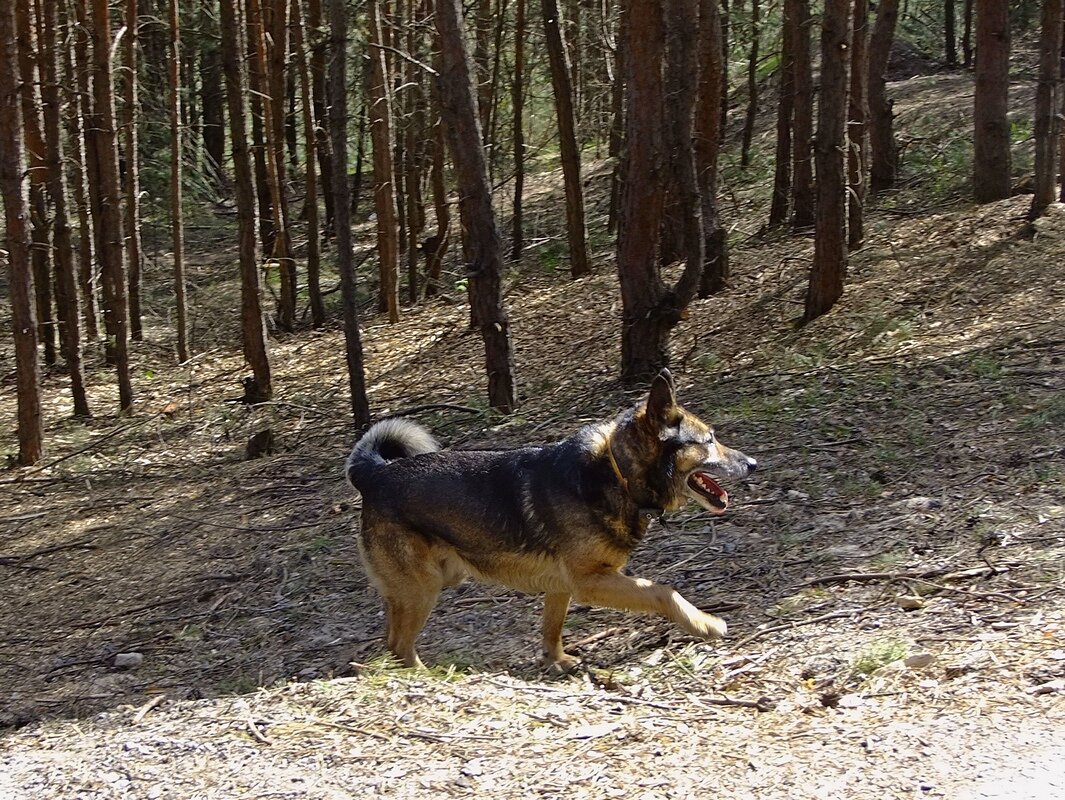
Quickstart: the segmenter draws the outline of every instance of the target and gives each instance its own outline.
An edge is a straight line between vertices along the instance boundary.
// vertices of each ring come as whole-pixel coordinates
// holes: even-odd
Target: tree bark
[[[512,133],[513,137],[514,171],[514,191],[512,215],[512,237],[510,257],[512,261],[520,261],[524,247],[523,210],[523,197],[525,173],[524,110],[525,89],[525,16],[526,0],[516,0],[514,40],[514,61],[511,97],[513,113]]]
[[[451,211],[448,201],[445,170],[446,166],[446,124],[442,116],[442,105],[438,81],[431,82],[430,98],[436,120],[432,133],[431,156],[432,160],[430,178],[436,224],[436,233],[427,240],[432,246],[426,248],[427,270],[426,297],[433,296],[439,293],[443,259],[449,247]],[[437,69],[441,68],[441,63],[437,54],[434,62]]]
[[[813,101],[814,97],[811,56],[811,21],[809,0],[794,0],[796,34],[794,54],[795,100],[793,130],[792,225],[796,228],[807,228],[815,223],[815,204],[812,151],[813,137]]]
[[[776,131],[775,171],[771,205],[768,222],[770,226],[781,225],[787,220],[791,192],[792,152],[792,120],[795,102],[795,82],[794,59],[795,40],[799,32],[796,25],[796,3],[792,0],[785,0],[783,7],[782,42],[779,71],[780,77],[780,95],[778,101]]]
[[[613,161],[613,167],[611,173],[611,191],[607,226],[609,232],[616,232],[619,217],[623,177],[622,173],[625,124],[625,98],[628,69],[627,65],[628,27],[629,12],[626,3],[619,3],[614,63],[614,78],[611,89],[611,124],[609,144],[609,154]]]
[[[702,221],[704,244],[704,262],[698,294],[703,299],[724,290],[729,277],[729,267],[726,232],[720,221],[720,214],[716,196],[717,186],[718,162],[722,139],[720,107],[724,90],[724,56],[720,29],[721,19],[718,0],[700,0],[699,23],[699,83],[695,125],[695,153],[702,209]]]
[[[945,58],[947,66],[956,66],[958,62],[957,51],[956,26],[956,19],[955,4],[954,0],[944,0],[944,42]]]
[[[248,87],[243,56],[246,51],[235,7],[236,0],[219,0],[222,63],[226,86],[226,98],[232,147],[234,190],[237,213],[241,291],[242,346],[245,360],[252,370],[252,383],[245,386],[252,389],[250,400],[261,403],[272,398],[272,381],[259,272],[257,211],[251,159],[246,128]]]
[[[803,321],[808,322],[827,312],[842,295],[847,265],[847,192],[845,167],[848,73],[851,48],[851,0],[826,0],[821,29],[821,75],[818,108],[818,127],[815,151],[817,178],[817,205],[814,258],[811,270]]]
[[[310,47],[310,66],[317,140],[316,149],[321,176],[322,191],[325,213],[324,227],[327,234],[333,229],[333,197],[329,138],[326,126],[325,45],[322,25],[321,0],[307,0],[307,12],[305,37]]]
[[[73,259],[73,252],[68,215],[61,128],[60,89],[56,35],[59,27],[57,0],[44,0],[41,16],[38,20],[41,88],[46,147],[47,187],[53,210],[53,259],[55,266],[55,290],[60,342],[69,375],[75,416],[84,417],[90,416],[83,375],[77,284]]]
[[[325,312],[320,280],[321,238],[319,219],[317,170],[316,156],[317,152],[316,127],[311,82],[310,63],[307,50],[301,0],[294,0],[292,20],[292,47],[296,56],[300,87],[302,120],[305,151],[305,212],[307,224],[307,269],[308,293],[313,327],[320,328],[325,324]]]
[[[227,179],[223,166],[226,158],[225,97],[224,80],[220,44],[212,38],[207,38],[207,43],[203,46],[200,65],[200,93],[202,109],[202,138],[208,175],[216,188],[224,190],[227,186]],[[217,35],[218,25],[214,14],[216,6],[215,0],[204,0],[201,16],[201,25],[212,35]]]
[[[186,296],[184,254],[184,231],[182,201],[182,142],[183,132],[181,122],[181,80],[179,72],[181,60],[179,0],[170,0],[169,13],[170,35],[169,41],[170,59],[169,63],[170,97],[170,200],[173,258],[173,284],[176,304],[175,308],[178,362],[183,363],[189,359],[188,326],[188,314]]]
[[[87,174],[83,117],[89,115],[88,50],[88,32],[84,20],[85,13],[83,4],[77,3],[79,10],[76,20],[73,12],[67,7],[65,16],[67,21],[64,27],[64,40],[72,42],[72,46],[56,48],[63,56],[64,85],[67,108],[65,117],[68,141],[70,145],[69,172],[71,179],[70,187],[78,212],[78,278],[84,323],[84,336],[87,344],[95,343],[99,335],[95,277],[94,273],[95,249],[89,198],[87,192]]]
[[[478,114],[477,100],[471,75],[472,67],[464,39],[460,0],[437,0],[435,21],[440,40],[441,68],[438,78],[441,104],[451,148],[460,197],[460,212],[465,238],[473,318],[477,320],[485,346],[485,363],[488,380],[488,399],[492,408],[508,414],[516,408],[517,396],[508,321],[501,293],[502,244],[493,209]]]
[[[562,33],[561,22],[556,0],[540,0],[544,23],[559,132],[559,142],[566,198],[566,212],[571,276],[575,278],[589,274],[591,270],[587,254],[585,214],[580,164],[580,153],[576,137],[571,68]]]
[[[22,126],[29,166],[29,207],[32,243],[30,255],[34,278],[38,338],[44,345],[44,358],[47,365],[56,364],[56,323],[52,312],[50,227],[48,215],[44,157],[45,147],[40,116],[41,112],[37,75],[37,55],[35,37],[35,15],[32,1],[16,4],[16,25],[18,44],[18,65],[22,83],[21,100]]]
[[[976,0],[976,43],[977,57],[975,71],[974,116],[974,160],[973,183],[976,202],[985,203],[1009,197],[1011,192],[1010,129],[1008,119],[1008,99],[1010,38],[1008,4],[1005,0]]]
[[[5,247],[8,252],[8,277],[15,356],[19,453],[18,462],[22,465],[29,465],[41,460],[43,448],[37,357],[37,328],[32,298],[34,293],[29,251],[30,236],[27,226],[28,209],[24,185],[25,163],[19,95],[20,78],[17,67],[18,49],[16,40],[15,3],[0,3],[0,189],[5,211]]]
[[[886,93],[886,74],[898,16],[899,5],[898,0],[881,0],[868,49],[868,93],[870,164],[870,189],[874,195],[891,189],[895,183],[898,167],[898,153],[894,133],[892,104]]]
[[[133,413],[133,396],[128,355],[128,306],[126,273],[123,257],[123,234],[112,77],[109,0],[91,0],[92,17],[91,26],[93,61],[93,107],[91,116],[86,119],[90,168],[89,187],[95,194],[94,223],[96,227],[96,251],[100,264],[103,288],[103,312],[107,341],[108,362],[115,366],[118,380],[120,412]]]
[[[331,146],[332,185],[334,193],[335,232],[338,270],[340,274],[345,336],[345,351],[353,417],[357,426],[369,425],[370,411],[366,393],[363,354],[358,324],[355,271],[353,261],[347,169],[347,83],[346,79],[347,13],[344,0],[328,0],[331,42],[328,81],[329,110],[328,117]]]
[[[742,134],[741,149],[741,167],[749,167],[751,141],[758,111],[758,95],[757,68],[759,55],[760,33],[760,0],[752,0],[751,11],[751,42],[748,61],[747,76],[748,102]]]
[[[867,164],[868,73],[867,64],[868,38],[868,0],[854,0],[853,11],[853,23],[847,127],[848,199],[848,246],[851,251],[861,248],[864,239],[864,208],[867,184],[866,180]]]
[[[964,11],[963,30],[961,42],[963,58],[963,65],[968,68],[973,65],[972,29],[973,9],[973,0],[964,0]]]
[[[1035,141],[1034,192],[1028,216],[1033,220],[1039,217],[1054,200],[1056,195],[1058,165],[1056,161],[1059,147],[1060,125],[1059,91],[1061,79],[1062,59],[1062,26],[1063,0],[1043,0],[1041,27],[1039,69],[1035,113]]]
[[[141,235],[140,190],[140,157],[138,139],[139,94],[138,87],[138,0],[125,0],[125,32],[123,40],[123,52],[124,66],[122,85],[123,89],[122,146],[125,167],[123,175],[125,242],[128,267],[130,338],[135,341],[143,340],[141,302],[141,279],[143,263]]]
[[[391,89],[385,59],[384,42],[380,17],[380,0],[368,0],[369,45],[368,54],[371,64],[369,93],[371,136],[373,147],[374,192],[378,246],[381,308],[387,311],[389,323],[399,322],[398,282],[398,264],[399,252],[397,210],[394,181]]]

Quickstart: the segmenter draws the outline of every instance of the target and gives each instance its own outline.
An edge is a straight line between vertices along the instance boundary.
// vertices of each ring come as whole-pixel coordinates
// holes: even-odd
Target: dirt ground
[[[674,585],[694,603],[727,618],[731,635],[720,643],[697,642],[660,620],[577,606],[567,623],[567,642],[587,668],[564,679],[543,674],[536,661],[539,599],[471,583],[446,593],[420,640],[426,673],[397,670],[381,658],[381,606],[363,576],[354,541],[359,500],[340,477],[352,439],[339,331],[303,332],[274,342],[276,402],[250,410],[237,402],[242,368],[233,313],[233,263],[223,228],[204,226],[191,272],[197,356],[174,368],[164,293],[149,302],[148,342],[134,346],[139,412],[129,419],[106,416],[116,399],[105,370],[92,372],[93,421],[73,423],[62,374],[46,375],[49,458],[40,468],[0,473],[0,796],[16,798],[320,798],[490,795],[494,797],[1028,798],[1065,796],[1065,449],[1059,436],[1065,422],[1065,208],[1032,227],[1023,221],[1026,196],[980,207],[911,193],[869,215],[866,247],[856,253],[841,306],[805,329],[796,329],[812,238],[753,234],[755,204],[741,186],[734,194],[734,285],[720,298],[695,303],[672,348],[682,402],[715,423],[723,440],[760,459],[760,471],[731,490],[735,504],[716,521],[692,509],[655,523],[630,572]],[[450,446],[508,445],[556,439],[639,398],[616,382],[620,307],[609,242],[599,237],[596,276],[575,283],[556,271],[557,232],[546,231],[506,282],[524,403],[509,419],[488,414],[482,401],[480,345],[460,303],[422,305],[393,327],[365,320],[371,402],[379,414],[432,402],[464,407],[418,413]],[[921,90],[944,92],[942,75],[906,80],[900,114],[929,102]],[[245,461],[248,437],[268,427],[276,437],[274,454]],[[0,419],[13,419],[14,388],[0,384]],[[558,186],[547,182],[537,202],[558,205]],[[12,370],[10,342],[2,340],[0,373]]]

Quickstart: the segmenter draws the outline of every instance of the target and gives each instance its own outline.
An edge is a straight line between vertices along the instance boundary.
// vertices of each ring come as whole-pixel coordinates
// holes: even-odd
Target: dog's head
[[[710,426],[677,403],[674,380],[668,370],[662,370],[653,382],[647,401],[636,408],[616,429],[613,438],[631,473],[628,480],[634,491],[639,493],[641,502],[668,510],[680,509],[690,498],[713,513],[723,513],[728,503],[728,493],[714,480],[715,476],[745,477],[756,469],[757,461],[721,443]]]

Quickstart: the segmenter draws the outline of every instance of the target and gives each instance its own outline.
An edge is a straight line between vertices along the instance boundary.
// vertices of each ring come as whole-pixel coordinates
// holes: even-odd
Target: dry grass
[[[251,410],[233,402],[243,372],[223,272],[233,274],[216,241],[197,263],[197,357],[180,369],[168,363],[170,331],[162,317],[150,320],[149,343],[134,346],[139,412],[134,418],[72,423],[62,375],[47,375],[47,435],[53,463],[0,476],[0,629],[3,633],[0,791],[10,797],[317,797],[447,795],[606,797],[966,797],[1020,764],[1039,777],[1061,753],[1065,667],[1062,406],[1065,304],[1065,217],[1058,208],[1032,238],[1021,218],[1027,199],[975,208],[955,204],[927,214],[875,212],[840,307],[808,328],[796,329],[810,240],[764,236],[738,243],[732,290],[695,306],[673,342],[683,401],[718,424],[723,437],[764,464],[723,520],[687,513],[655,526],[632,571],[673,584],[701,608],[722,608],[732,635],[720,644],[697,643],[662,621],[577,607],[565,634],[589,667],[581,676],[550,681],[535,663],[538,599],[472,583],[446,594],[422,637],[426,675],[391,668],[380,660],[380,607],[362,574],[352,536],[358,503],[339,475],[351,439],[340,334],[307,332],[275,341],[277,402]],[[617,385],[619,304],[609,249],[599,249],[597,276],[575,283],[556,274],[547,236],[507,281],[524,403],[512,418],[443,411],[423,418],[453,446],[542,441],[613,412],[636,396]],[[480,342],[465,329],[465,306],[434,304],[409,311],[398,327],[365,320],[371,403],[380,413],[431,401],[483,408]],[[260,461],[242,460],[249,435],[272,427],[280,451]],[[98,412],[116,405],[103,369],[93,372],[92,396]],[[116,653],[142,653],[136,670],[113,669]],[[12,419],[13,387],[0,387],[0,417]],[[907,667],[901,659],[928,655],[928,665]],[[921,608],[903,611],[900,594]],[[545,182],[543,202],[558,202]]]

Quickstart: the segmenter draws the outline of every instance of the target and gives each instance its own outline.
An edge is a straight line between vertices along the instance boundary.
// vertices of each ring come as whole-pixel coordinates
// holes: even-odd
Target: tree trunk
[[[1057,186],[1057,162],[1060,130],[1058,94],[1061,80],[1062,58],[1062,26],[1063,0],[1044,0],[1042,11],[1039,68],[1035,114],[1035,143],[1034,192],[1028,216],[1033,220],[1039,217],[1054,200]]]
[[[760,33],[760,0],[752,0],[751,15],[751,42],[749,54],[747,74],[748,102],[742,134],[741,151],[741,167],[747,167],[750,162],[750,147],[758,110],[758,95],[757,68],[759,55]]]
[[[92,115],[85,120],[89,143],[89,187],[95,194],[94,223],[96,227],[96,251],[100,264],[103,288],[103,312],[107,341],[106,349],[109,362],[116,367],[119,392],[119,406],[122,413],[132,413],[133,397],[128,356],[128,316],[127,284],[123,256],[123,235],[112,79],[110,24],[108,0],[92,0],[93,102]]]
[[[442,110],[449,137],[460,197],[460,212],[465,237],[471,300],[475,306],[471,314],[478,322],[485,346],[485,363],[488,380],[488,399],[492,408],[508,414],[516,407],[517,393],[507,316],[503,305],[501,287],[502,261],[502,244],[493,209],[478,114],[477,100],[471,75],[472,69],[464,38],[460,0],[437,0],[435,20],[440,42],[442,68],[438,77]]]
[[[964,0],[964,11],[963,30],[961,42],[963,57],[963,65],[966,67],[972,67],[973,63],[972,31],[973,5],[973,0]]]
[[[449,242],[451,211],[448,203],[445,170],[446,166],[446,144],[445,123],[442,117],[442,106],[438,81],[434,80],[431,85],[430,96],[436,123],[433,127],[430,180],[432,189],[436,227],[435,235],[426,241],[432,245],[426,247],[427,273],[426,296],[433,296],[439,293],[443,259],[449,247]],[[438,54],[434,61],[438,71],[441,66]]]
[[[614,78],[611,89],[611,124],[609,146],[609,154],[613,161],[613,167],[611,173],[611,191],[607,225],[609,232],[616,232],[619,217],[623,178],[622,172],[625,124],[625,96],[628,71],[627,62],[628,25],[629,13],[626,3],[618,3],[618,17],[615,49]]]
[[[725,290],[729,276],[729,267],[726,231],[722,226],[716,197],[718,161],[722,140],[720,106],[724,90],[724,56],[720,29],[721,18],[718,0],[701,0],[699,16],[699,85],[695,124],[695,154],[702,208],[702,220],[704,244],[704,262],[698,295],[704,298]]]
[[[85,153],[85,134],[83,130],[83,115],[89,115],[88,56],[88,39],[87,26],[72,17],[72,13],[68,7],[64,29],[64,41],[72,42],[72,47],[57,47],[63,59],[64,94],[67,106],[65,118],[68,141],[70,145],[69,163],[70,187],[78,212],[78,279],[85,330],[85,340],[87,344],[95,343],[99,335],[97,319],[96,284],[94,275],[95,253],[93,231],[87,187],[87,177]],[[84,17],[83,9],[77,16]]]
[[[18,50],[16,41],[15,3],[0,3],[0,189],[5,211],[5,247],[8,252],[8,277],[15,356],[19,453],[18,461],[22,466],[36,463],[43,455],[43,446],[37,356],[37,328],[32,297],[34,292],[29,252],[28,210],[23,182],[25,164],[19,95],[20,78],[17,66]]]
[[[870,163],[870,188],[874,195],[890,189],[894,186],[898,168],[898,153],[894,135],[892,103],[888,100],[886,92],[886,74],[898,16],[898,0],[881,0],[868,49],[868,96]]]
[[[310,48],[310,66],[317,140],[316,153],[320,169],[322,190],[325,212],[325,229],[327,233],[333,229],[333,197],[331,161],[329,138],[326,128],[325,46],[322,23],[321,0],[307,0],[307,15],[306,38]]]
[[[58,26],[57,0],[44,0],[41,16],[38,20],[39,61],[46,146],[47,187],[53,210],[53,245],[57,315],[59,320],[60,342],[69,375],[75,416],[89,416],[90,412],[85,391],[79,323],[79,306],[70,227],[68,217],[61,130],[60,91],[56,37]]]
[[[45,146],[40,117],[41,111],[38,90],[34,11],[32,2],[17,3],[16,22],[18,45],[18,65],[21,77],[21,111],[23,118],[23,133],[29,164],[29,207],[32,242],[30,253],[32,266],[39,340],[44,343],[45,364],[50,365],[56,364],[56,324],[52,312],[50,226],[48,216],[45,176]]]
[[[409,60],[406,64],[406,80],[408,96],[405,137],[407,158],[405,179],[407,208],[406,213],[408,246],[407,250],[408,268],[408,299],[413,306],[419,300],[419,283],[418,260],[421,249],[419,245],[425,225],[425,213],[422,189],[425,155],[425,104],[422,71]],[[406,31],[406,50],[414,59],[422,56],[419,38],[416,34],[416,10],[414,0],[410,0]]]
[[[356,425],[364,426],[370,423],[370,411],[366,393],[363,354],[358,324],[355,272],[353,261],[347,169],[347,95],[346,66],[347,34],[347,13],[345,0],[328,0],[331,42],[328,76],[328,92],[329,106],[328,121],[331,144],[332,187],[334,192],[335,229],[338,271],[340,275],[345,337],[345,350],[353,415]]]
[[[173,255],[173,283],[176,303],[177,355],[179,364],[186,362],[190,356],[188,338],[188,314],[186,298],[184,252],[184,230],[182,206],[182,164],[181,87],[179,69],[181,61],[179,0],[170,0],[169,13],[170,35],[169,42],[170,58],[169,62],[170,98],[170,197]]]
[[[800,34],[796,26],[796,3],[792,0],[785,0],[783,8],[782,41],[779,71],[780,77],[780,94],[778,102],[776,132],[775,171],[771,205],[768,222],[770,226],[782,225],[786,220],[791,192],[792,120],[795,98],[794,50],[796,37]]]
[[[854,0],[853,13],[853,43],[851,53],[850,82],[848,98],[849,108],[846,128],[848,143],[848,246],[851,251],[861,248],[864,239],[864,207],[866,194],[867,148],[866,140],[867,136],[868,101],[867,84],[868,76],[867,61],[868,39],[868,0]]]
[[[848,75],[851,46],[851,0],[827,0],[822,20],[821,47],[821,75],[818,108],[818,127],[815,151],[817,178],[817,207],[814,256],[806,299],[803,321],[808,322],[827,312],[842,295],[847,265],[847,192],[845,167]]]
[[[664,90],[662,67],[664,48],[663,11],[659,0],[632,0],[629,6],[628,72],[626,79],[628,90],[625,161],[619,222],[617,262],[623,307],[621,369],[622,381],[631,382],[645,381],[668,363],[668,333],[679,318],[679,313],[674,307],[675,319],[669,317],[667,291],[657,268],[656,247],[664,210],[665,191],[664,180],[668,168],[663,138]]]
[[[273,228],[271,259],[277,264],[280,277],[280,289],[277,307],[277,325],[283,330],[292,331],[295,324],[296,279],[288,228],[287,206],[284,177],[283,108],[277,109],[284,94],[283,77],[276,74],[276,53],[284,48],[284,39],[272,39],[272,58],[268,61],[267,39],[262,0],[248,0],[247,8],[249,30],[253,38],[255,70],[260,88],[266,90],[261,96],[266,174],[272,212]],[[277,31],[271,28],[271,33],[276,35]]]
[[[795,26],[796,33],[794,56],[795,102],[793,128],[792,225],[796,228],[806,228],[814,224],[815,206],[812,151],[813,137],[813,102],[814,96],[811,57],[811,21],[809,0],[789,0],[795,11]]]
[[[123,53],[124,65],[122,85],[123,89],[122,146],[125,167],[123,174],[125,242],[128,267],[130,336],[133,341],[143,340],[141,302],[141,278],[143,264],[140,211],[140,157],[138,139],[139,100],[138,95],[138,0],[125,0],[125,22],[126,30],[123,41]]]
[[[572,89],[572,75],[561,27],[561,23],[556,0],[541,0],[542,9],[559,132],[559,143],[566,197],[566,212],[571,276],[575,278],[591,273],[586,246],[586,230],[583,191],[581,182],[580,153],[576,137]]]
[[[1010,38],[1008,4],[1005,0],[976,0],[976,44],[977,56],[975,72],[974,117],[974,162],[973,183],[976,202],[984,203],[1009,197],[1011,192],[1010,129],[1008,119],[1008,98]]]
[[[219,43],[212,38],[208,38],[202,52],[200,66],[202,118],[202,138],[208,175],[215,188],[223,189],[228,185],[223,167],[226,154],[224,77]],[[204,0],[201,16],[201,25],[211,34],[217,35],[218,27],[215,15],[216,0]]]
[[[316,158],[317,144],[309,59],[306,44],[301,0],[294,0],[292,22],[292,47],[296,56],[300,87],[302,120],[305,150],[305,212],[307,224],[307,269],[308,293],[313,327],[320,328],[325,324],[325,312],[320,282],[320,250],[321,238],[319,220],[317,170]]]
[[[386,65],[380,14],[380,0],[369,0],[368,7],[369,41],[368,55],[371,65],[369,93],[371,133],[373,152],[374,192],[378,246],[381,306],[387,311],[390,324],[399,321],[398,284],[398,258],[399,254],[397,208],[394,192],[393,146],[391,92]]]
[[[236,0],[219,0],[222,66],[225,75],[226,95],[232,150],[235,200],[236,204],[239,242],[238,250],[241,278],[241,299],[242,340],[244,357],[253,374],[251,384],[246,383],[246,390],[251,389],[249,400],[262,402],[272,398],[272,381],[259,272],[257,237],[256,202],[246,128],[248,87],[244,69],[244,54],[247,50],[242,37],[235,6]]]
[[[949,66],[956,66],[958,62],[957,53],[956,30],[956,17],[954,0],[944,0],[944,43],[946,64]]]
[[[526,0],[516,0],[514,42],[514,62],[511,98],[513,113],[514,194],[513,198],[511,260],[516,262],[521,259],[524,246],[523,213],[523,198],[525,171],[524,112],[525,54],[525,16]]]

